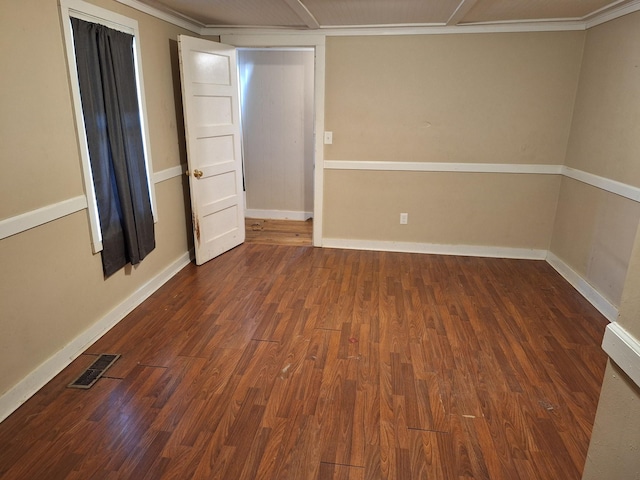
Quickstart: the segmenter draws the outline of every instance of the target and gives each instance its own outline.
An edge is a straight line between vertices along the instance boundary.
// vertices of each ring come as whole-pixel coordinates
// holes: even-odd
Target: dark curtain
[[[112,275],[127,263],[136,264],[155,248],[154,227],[145,165],[133,53],[133,36],[104,26],[72,18],[75,50],[85,127],[102,234],[102,260],[105,277]]]

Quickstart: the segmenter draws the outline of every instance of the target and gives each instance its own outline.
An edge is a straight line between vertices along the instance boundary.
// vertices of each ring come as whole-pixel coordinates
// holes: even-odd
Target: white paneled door
[[[186,36],[180,34],[178,38],[187,150],[188,170],[192,209],[196,263],[200,265],[244,242],[244,201],[242,187],[242,168],[236,49],[231,46]]]

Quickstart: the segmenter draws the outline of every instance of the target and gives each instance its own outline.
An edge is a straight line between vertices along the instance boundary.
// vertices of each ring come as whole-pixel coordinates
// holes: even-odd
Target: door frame
[[[314,188],[313,223],[313,246],[322,247],[323,213],[324,158],[324,146],[323,142],[324,132],[325,72],[325,35],[269,34],[238,34],[232,33],[220,35],[220,41],[226,44],[244,48],[313,47],[315,51],[314,70]]]

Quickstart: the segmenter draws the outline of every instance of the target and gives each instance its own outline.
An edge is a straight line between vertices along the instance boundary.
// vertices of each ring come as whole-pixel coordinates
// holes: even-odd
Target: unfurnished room
[[[640,480],[640,0],[342,0],[3,0],[0,9],[0,146],[0,479],[156,479]]]

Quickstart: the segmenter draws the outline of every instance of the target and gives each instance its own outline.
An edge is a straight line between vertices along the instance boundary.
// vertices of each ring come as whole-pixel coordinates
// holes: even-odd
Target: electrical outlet
[[[400,213],[400,224],[404,224],[402,225],[408,224],[408,213]]]
[[[330,131],[325,131],[324,134],[324,144],[332,144],[332,132]]]

